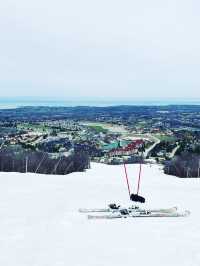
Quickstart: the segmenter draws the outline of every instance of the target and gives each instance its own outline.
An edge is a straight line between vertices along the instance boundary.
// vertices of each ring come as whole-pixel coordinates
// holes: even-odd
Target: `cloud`
[[[27,95],[44,96],[48,94],[52,96],[56,95],[72,97],[83,96],[96,98],[101,96],[110,97],[114,95],[119,98],[125,95],[130,98],[137,97],[183,97],[200,97],[198,75],[200,52],[200,38],[198,33],[199,29],[200,19],[198,12],[200,5],[198,1],[175,0],[161,1],[157,0],[125,1],[104,0],[100,1],[79,0],[67,1],[60,0],[56,1],[36,0],[31,2],[22,0],[14,1],[8,0],[1,5],[0,16],[0,74],[0,96]]]

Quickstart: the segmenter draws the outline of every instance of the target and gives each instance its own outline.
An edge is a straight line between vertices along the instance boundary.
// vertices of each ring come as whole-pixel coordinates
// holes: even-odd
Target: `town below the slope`
[[[76,171],[82,171],[90,167],[91,161],[109,164],[136,163],[157,163],[164,164],[164,173],[182,177],[200,177],[200,105],[171,105],[167,106],[130,106],[96,107],[83,106],[75,107],[24,107],[13,109],[0,109],[0,171],[31,172],[49,174],[66,174]]]

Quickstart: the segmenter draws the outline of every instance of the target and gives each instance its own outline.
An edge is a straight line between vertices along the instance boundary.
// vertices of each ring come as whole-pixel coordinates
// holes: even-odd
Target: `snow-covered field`
[[[112,202],[128,204],[127,190],[122,166],[109,166],[98,164],[92,164],[92,168],[84,173],[75,173],[65,176],[50,176],[30,174],[8,173],[0,173],[0,265],[5,266],[114,266],[150,265],[155,266],[200,266],[200,214],[199,210],[200,196],[200,179],[180,179],[163,174],[159,166],[144,166],[143,171],[141,189],[141,195],[146,197],[147,201],[145,207],[166,207],[177,206],[181,209],[188,209],[192,212],[189,218],[149,218],[109,220],[87,220],[86,215],[80,214],[77,210],[81,207],[102,207]],[[127,165],[133,188],[136,189],[136,182],[139,165]]]

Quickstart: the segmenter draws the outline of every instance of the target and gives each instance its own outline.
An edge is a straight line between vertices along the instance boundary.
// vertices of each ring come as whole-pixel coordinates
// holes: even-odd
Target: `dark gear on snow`
[[[129,211],[126,209],[121,209],[120,212],[121,215],[129,215]]]
[[[108,205],[110,209],[116,210],[120,208],[120,206],[118,206],[115,204],[110,204]]]
[[[136,194],[131,194],[130,199],[131,200],[136,202],[145,203],[145,198]]]

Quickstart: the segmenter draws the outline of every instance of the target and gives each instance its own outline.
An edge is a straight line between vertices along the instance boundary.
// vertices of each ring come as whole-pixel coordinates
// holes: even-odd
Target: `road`
[[[156,137],[150,134],[148,134],[150,140],[151,138],[154,142],[148,149],[147,148],[143,154],[144,158],[148,158],[147,157],[150,151],[154,149],[156,145],[160,143],[160,139],[159,139]]]
[[[180,145],[179,145],[175,147],[170,154],[169,158],[173,158],[177,150],[179,149]]]

